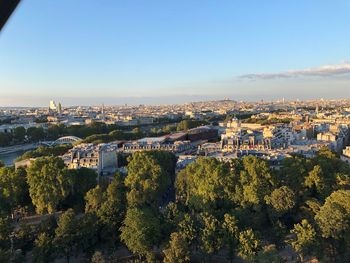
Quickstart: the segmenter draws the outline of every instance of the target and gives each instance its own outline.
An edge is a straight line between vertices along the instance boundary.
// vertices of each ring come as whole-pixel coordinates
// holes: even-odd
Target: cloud
[[[237,78],[241,79],[247,79],[251,80],[264,79],[268,80],[269,79],[279,79],[288,78],[311,77],[331,77],[346,74],[350,74],[350,62],[345,62],[340,64],[328,65],[318,67],[299,70],[293,70],[284,72],[272,73],[258,73],[248,74],[242,75]]]

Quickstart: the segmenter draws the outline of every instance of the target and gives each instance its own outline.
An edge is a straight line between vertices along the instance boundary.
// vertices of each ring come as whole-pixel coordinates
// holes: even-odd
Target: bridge
[[[74,136],[64,136],[66,137],[62,137],[53,142],[53,145],[66,144],[72,144],[76,142],[82,141],[82,139],[78,137]]]
[[[65,136],[58,139],[54,141],[44,141],[40,142],[41,145],[50,146],[60,145],[67,144],[74,144],[76,142],[82,141],[82,139],[78,137],[74,136]]]

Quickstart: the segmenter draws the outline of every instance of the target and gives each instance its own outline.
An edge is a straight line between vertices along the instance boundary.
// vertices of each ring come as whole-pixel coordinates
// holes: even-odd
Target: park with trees
[[[52,262],[57,259],[69,262],[159,262],[283,262],[289,257],[290,262],[306,262],[313,259],[323,262],[350,262],[350,168],[348,164],[340,160],[338,155],[327,149],[321,149],[316,157],[307,159],[301,156],[288,157],[277,167],[271,167],[267,161],[251,156],[224,162],[213,158],[201,157],[182,170],[175,172],[176,156],[166,152],[137,152],[127,159],[127,174],[117,174],[108,180],[102,177],[97,180],[97,175],[90,169],[71,170],[66,168],[59,157],[52,155],[38,157],[28,169],[8,167],[0,167],[0,262],[22,262],[29,258],[34,262]],[[40,219],[34,222],[16,219],[16,214],[21,209]]]

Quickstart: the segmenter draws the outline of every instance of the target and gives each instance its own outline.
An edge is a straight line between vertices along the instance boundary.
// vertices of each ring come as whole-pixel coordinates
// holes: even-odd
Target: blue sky
[[[283,97],[289,99],[349,97],[350,79],[350,2],[346,0],[310,0],[306,1],[254,0],[237,1],[231,0],[156,0],[62,0],[58,1],[36,0],[22,2],[0,35],[0,106],[17,105],[46,105],[49,99],[61,100],[64,105],[81,104],[161,103],[175,103],[193,100],[212,99],[227,97],[240,100],[276,99]]]

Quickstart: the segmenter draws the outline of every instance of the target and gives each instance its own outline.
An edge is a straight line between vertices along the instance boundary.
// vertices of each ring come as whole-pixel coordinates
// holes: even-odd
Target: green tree
[[[31,158],[35,158],[47,156],[60,156],[67,152],[68,150],[72,148],[72,145],[68,144],[64,145],[57,145],[49,147],[43,146],[41,146],[34,150],[25,152],[23,155],[16,159],[19,160],[23,160]]]
[[[39,233],[34,243],[33,256],[33,261],[36,263],[49,263],[54,261],[55,257],[55,248],[53,242],[53,238],[49,235],[46,233]]]
[[[190,129],[198,127],[208,123],[204,121],[192,120],[182,120],[177,126],[177,131],[186,131]]]
[[[274,184],[274,181],[270,172],[270,169],[266,161],[256,157],[251,156],[243,157],[243,170],[240,175],[240,181],[242,189],[242,195],[241,204],[243,207],[248,206],[255,206],[263,204],[265,197],[270,194],[271,191]]]
[[[64,198],[68,195],[70,187],[69,182],[69,178],[65,167],[62,159],[57,157],[43,157],[35,160],[32,164],[27,171],[27,180],[29,187],[29,191],[32,201],[35,206],[38,213],[42,213],[46,212],[51,213],[55,211],[57,207]]]
[[[207,213],[202,213],[201,216],[202,226],[200,234],[201,248],[204,253],[211,256],[212,255],[218,251],[223,247],[223,234],[222,227],[219,221],[214,216]]]
[[[164,257],[164,263],[181,263],[190,262],[190,251],[189,247],[188,242],[184,236],[180,233],[179,232],[175,232],[171,234],[169,243],[168,247],[164,250],[163,249]]]
[[[350,190],[339,190],[332,193],[326,200],[326,201],[317,214],[316,213],[315,219],[321,230],[322,236],[326,238],[333,238],[337,240],[345,239],[348,242],[350,242]]]
[[[10,234],[12,233],[13,229],[10,219],[6,217],[0,217],[0,248],[10,248]]]
[[[137,254],[142,256],[146,256],[152,254],[153,246],[158,245],[161,239],[161,226],[160,221],[158,217],[150,208],[145,207],[143,208],[128,208],[125,219],[121,228],[121,233],[120,238],[132,253]]]
[[[24,141],[26,133],[26,131],[24,127],[22,126],[18,127],[16,127],[13,132],[13,136],[15,141],[20,143]]]
[[[212,211],[219,207],[229,206],[235,189],[235,184],[236,184],[234,175],[231,173],[229,164],[220,162],[218,160],[211,158],[200,158],[195,162],[189,165],[178,173],[176,180],[176,192],[178,200],[192,208],[198,211]]]
[[[305,179],[305,186],[314,191],[315,192],[319,193],[319,194],[323,192],[325,188],[324,175],[322,169],[323,168],[319,165],[316,165],[313,169],[313,170],[309,172],[309,174]]]
[[[69,170],[67,175],[69,178],[69,183],[71,186],[70,192],[65,202],[68,205],[74,204],[74,207],[80,209],[85,206],[84,205],[84,198],[87,192],[95,187],[97,183],[97,175],[95,171],[91,169],[85,168],[79,168],[81,169],[73,170]]]
[[[296,198],[294,193],[290,188],[286,186],[282,186],[282,187],[276,189],[271,193],[270,197],[266,198],[267,203],[271,205],[275,210],[278,214],[283,214],[293,209],[296,203],[295,200]]]
[[[57,249],[58,255],[66,257],[67,262],[69,262],[71,257],[73,253],[77,248],[78,240],[79,238],[77,229],[79,225],[74,212],[71,208],[61,215],[58,221],[58,226],[55,231],[55,235],[54,244]]]
[[[170,176],[167,172],[163,165],[159,162],[157,157],[155,153],[151,152],[138,152],[133,154],[129,161],[127,168],[128,174],[125,180],[125,184],[129,190],[127,194],[127,198],[129,206],[138,206],[146,204],[153,205],[157,205],[160,201],[162,197],[166,192],[170,185],[171,180]]]
[[[11,145],[11,143],[13,139],[13,137],[11,133],[6,133],[0,132],[0,147],[5,147]]]
[[[292,234],[295,234],[295,238],[290,242],[294,250],[299,254],[301,261],[303,261],[303,260],[306,255],[310,255],[315,252],[315,251],[317,247],[317,238],[315,229],[313,227],[307,220],[303,219],[300,224],[295,224],[293,229],[291,231]]]
[[[76,219],[77,223],[76,235],[77,245],[77,249],[85,253],[90,257],[93,253],[98,242],[98,219],[96,215],[92,213],[87,213],[80,217],[81,218]]]
[[[293,156],[282,161],[282,166],[280,170],[277,174],[277,179],[280,183],[281,185],[285,185],[287,186],[294,191],[296,195],[302,194],[303,185],[304,183],[304,179],[307,175],[309,170],[310,162],[310,160],[308,160],[302,157],[298,156]]]
[[[93,212],[99,210],[102,205],[102,204],[105,200],[104,189],[99,185],[98,184],[95,188],[91,189],[86,193],[85,198],[86,203],[85,204],[85,212]]]
[[[112,226],[117,230],[120,226],[123,219],[124,219],[126,207],[126,190],[122,176],[120,174],[116,174],[111,183],[109,184],[105,193],[105,199],[97,213],[103,222]]]
[[[102,228],[101,233],[102,238],[106,241],[111,245],[115,245],[116,241],[118,241],[119,233],[119,228],[120,228],[125,215],[126,205],[126,190],[122,176],[120,174],[116,174],[111,183],[105,189],[99,185],[87,192],[85,198],[86,202],[85,211],[88,212],[95,213],[97,216],[100,224]]]
[[[234,215],[230,214],[225,214],[224,216],[224,220],[222,228],[223,228],[224,242],[226,244],[229,254],[229,258],[231,263],[235,255],[235,252],[237,248],[239,237],[239,233],[238,222]]]
[[[112,181],[108,186],[104,194],[104,200],[101,204],[100,208],[96,212],[100,222],[102,226],[101,235],[110,245],[115,246],[119,238],[119,230],[122,224],[126,211],[126,191],[124,183],[121,174],[117,174]]]
[[[257,236],[252,229],[248,229],[246,230],[241,232],[240,231],[239,236],[238,255],[244,259],[248,261],[252,261],[255,256],[260,249],[261,243],[261,242],[257,237]]]
[[[28,128],[26,133],[28,137],[31,142],[36,142],[45,139],[45,133],[43,128],[41,127],[32,127]]]
[[[40,223],[37,227],[38,234],[39,233],[44,233],[49,235],[52,237],[54,237],[55,233],[55,229],[57,228],[57,221],[55,216],[54,215],[50,215],[50,216],[40,222]]]
[[[189,214],[185,214],[182,220],[178,223],[179,230],[183,236],[187,241],[190,246],[193,246],[196,241],[196,239],[198,235],[198,224],[193,217],[192,218]]]
[[[7,211],[11,211],[18,206],[24,206],[30,202],[28,190],[28,186],[26,180],[26,171],[20,168],[16,170],[12,167],[4,167],[0,169],[0,195],[3,200],[1,206],[7,208]]]

